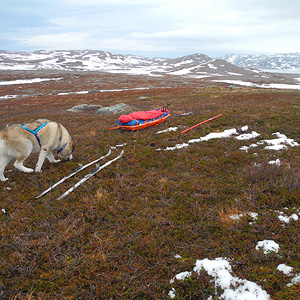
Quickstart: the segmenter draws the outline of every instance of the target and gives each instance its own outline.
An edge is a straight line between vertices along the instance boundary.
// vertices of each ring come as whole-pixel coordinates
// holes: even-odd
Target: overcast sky
[[[0,49],[13,51],[56,50],[86,49],[103,50],[121,54],[134,54],[150,57],[178,57],[195,53],[200,53],[215,57],[233,53],[244,54],[254,53],[263,54],[270,54],[294,52],[300,52],[300,0],[294,0],[0,0]]]

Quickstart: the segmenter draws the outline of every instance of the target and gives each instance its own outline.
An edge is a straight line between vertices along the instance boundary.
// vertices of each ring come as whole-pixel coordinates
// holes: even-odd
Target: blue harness
[[[37,128],[34,130],[32,130],[26,127],[28,124],[23,125],[22,128],[34,134],[37,140],[40,147],[41,147],[41,143],[39,138],[37,134],[38,131],[42,128],[48,124],[49,123],[41,123],[41,125]]]
[[[41,123],[41,125],[37,128],[34,130],[32,130],[26,127],[28,124],[23,125],[22,128],[30,132],[35,135],[36,138],[40,147],[41,147],[41,143],[39,138],[37,134],[38,131],[42,128],[48,124],[49,123]],[[64,149],[67,144],[66,142],[62,147],[62,148],[57,151],[57,155],[58,154]],[[63,137],[60,137],[60,142],[62,138]]]
[[[57,151],[57,155],[58,154],[64,149],[67,144],[66,142],[62,147],[62,148]]]

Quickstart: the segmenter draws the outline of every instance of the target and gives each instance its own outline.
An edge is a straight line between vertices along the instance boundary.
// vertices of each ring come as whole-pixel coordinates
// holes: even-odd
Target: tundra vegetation
[[[299,143],[300,97],[299,91],[249,88],[229,89],[226,84],[213,84],[201,79],[190,79],[178,76],[149,77],[91,72],[25,71],[1,71],[0,81],[29,78],[60,78],[31,84],[1,86],[1,95],[20,95],[0,101],[0,125],[3,129],[7,124],[24,123],[37,118],[47,118],[62,123],[72,135],[76,144],[73,160],[54,164],[45,161],[41,174],[25,174],[15,169],[11,162],[6,169],[7,182],[0,182],[0,299],[169,299],[172,288],[177,299],[221,299],[223,291],[206,271],[193,272],[196,260],[223,258],[229,259],[234,276],[255,283],[273,299],[299,299],[300,285],[295,278],[300,272],[299,246],[300,242],[299,198],[300,192],[300,146],[288,147],[278,151],[268,149],[257,141],[276,138],[271,134],[278,132]],[[123,103],[137,110],[149,110],[170,103],[171,116],[159,126],[133,132],[109,129],[115,125],[119,114],[98,114],[92,109],[73,112],[67,110],[83,104],[105,107]],[[124,156],[98,173],[60,201],[55,200],[92,169],[80,172],[43,197],[35,200],[38,194],[75,169],[79,163],[84,164],[106,154],[110,147],[116,147],[110,157],[115,157],[123,148]],[[173,146],[214,133],[235,128],[238,132],[245,125],[260,136],[249,140],[239,140],[234,137],[207,140],[171,151],[164,151],[166,147]],[[272,240],[279,245],[278,251],[264,252],[256,247],[259,241]],[[181,135],[181,131],[218,114],[223,115]],[[283,264],[292,267],[294,277],[277,268]],[[178,274],[187,271],[192,272],[186,280],[172,279]],[[32,155],[25,162],[26,166],[34,167],[38,156]],[[257,142],[257,147],[251,147],[246,151],[240,148]],[[156,134],[171,127],[179,129]],[[285,216],[288,222],[283,222],[279,216]],[[269,161],[281,161],[274,164]]]

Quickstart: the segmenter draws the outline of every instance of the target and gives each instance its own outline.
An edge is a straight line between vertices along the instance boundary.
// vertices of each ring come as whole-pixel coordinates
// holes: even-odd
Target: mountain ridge
[[[249,56],[228,55],[222,58],[212,58],[204,54],[196,53],[176,58],[165,58],[161,57],[149,58],[141,56],[117,54],[106,51],[88,50],[55,50],[51,51],[43,50],[39,50],[32,52],[19,52],[0,50],[0,70],[4,71],[11,70],[22,70],[26,71],[35,70],[70,71],[96,71],[112,73],[121,73],[131,75],[142,75],[155,76],[172,75],[192,77],[203,80],[224,82],[229,81],[239,84],[242,82],[257,84],[268,84],[273,83],[298,85],[299,81],[296,76],[278,74],[265,72],[254,67],[262,65],[260,57],[253,55],[251,60]],[[294,64],[294,68],[297,64],[297,59]],[[300,65],[300,52],[299,54],[299,67]],[[285,61],[282,56],[281,61]]]
[[[220,57],[220,58],[225,60],[237,66],[245,68],[249,67],[251,68],[281,70],[293,70],[297,71],[300,70],[300,52],[293,52],[291,53],[280,53],[271,55],[257,54],[228,54],[224,56]]]

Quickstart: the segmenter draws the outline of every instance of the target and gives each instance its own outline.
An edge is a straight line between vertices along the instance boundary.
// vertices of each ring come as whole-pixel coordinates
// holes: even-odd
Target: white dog
[[[64,159],[72,159],[72,153],[74,149],[74,143],[72,138],[66,128],[62,124],[45,119],[39,119],[24,125],[15,125],[9,126],[0,131],[0,181],[5,181],[9,178],[5,178],[4,173],[5,168],[12,159],[16,159],[14,165],[19,170],[25,172],[33,172],[33,169],[25,167],[23,164],[26,158],[32,153],[39,153],[38,161],[35,168],[35,172],[40,172],[45,159],[46,157],[52,164],[61,161],[55,159],[52,151],[56,150],[58,156]]]

